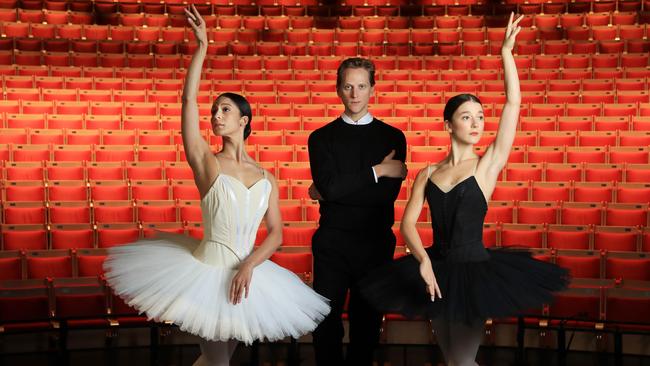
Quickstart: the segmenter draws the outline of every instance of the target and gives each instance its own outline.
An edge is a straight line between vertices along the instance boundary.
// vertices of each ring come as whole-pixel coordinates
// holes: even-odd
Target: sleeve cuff
[[[371,167],[373,174],[375,182],[376,183],[378,183],[378,178],[374,167]]]

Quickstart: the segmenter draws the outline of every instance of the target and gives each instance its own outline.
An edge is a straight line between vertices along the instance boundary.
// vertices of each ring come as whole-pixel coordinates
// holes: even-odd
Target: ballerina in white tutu
[[[201,356],[193,365],[227,365],[238,341],[249,344],[256,340],[278,340],[288,336],[297,337],[312,331],[329,312],[328,300],[315,292],[294,274],[268,260],[282,242],[282,228],[277,185],[273,176],[260,167],[246,152],[244,141],[251,132],[251,107],[244,97],[231,93],[220,94],[212,108],[212,131],[223,138],[223,149],[215,156],[200,133],[197,95],[202,65],[207,51],[207,39],[205,23],[193,5],[191,11],[185,10],[199,46],[194,55],[187,73],[183,96],[182,115],[182,134],[185,153],[201,197],[205,238],[200,242],[184,235],[162,234],[152,240],[142,240],[130,245],[111,248],[104,266],[108,283],[126,302],[156,321],[171,321],[183,330],[201,337]],[[269,234],[259,247],[253,251],[255,235],[263,217]]]

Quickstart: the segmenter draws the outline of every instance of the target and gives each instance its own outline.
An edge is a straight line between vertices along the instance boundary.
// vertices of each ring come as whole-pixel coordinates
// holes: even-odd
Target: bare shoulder
[[[436,163],[426,166],[420,170],[416,177],[416,183],[422,182],[426,182],[426,180],[430,179],[431,175],[439,168],[439,163]]]

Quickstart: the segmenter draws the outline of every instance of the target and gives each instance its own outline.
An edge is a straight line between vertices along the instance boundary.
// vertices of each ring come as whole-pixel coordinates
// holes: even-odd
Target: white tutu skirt
[[[293,273],[267,259],[254,269],[248,296],[235,306],[229,302],[229,291],[239,260],[225,245],[210,242],[204,243],[184,235],[162,234],[154,240],[142,240],[129,245],[111,248],[104,264],[107,282],[118,295],[128,304],[155,321],[171,321],[185,331],[211,341],[223,341],[234,339],[250,344],[255,340],[278,340],[290,336],[297,338],[314,330],[330,311],[328,300],[315,292]]]

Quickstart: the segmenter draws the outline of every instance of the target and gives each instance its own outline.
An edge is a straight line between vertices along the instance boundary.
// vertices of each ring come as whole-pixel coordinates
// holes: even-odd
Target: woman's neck
[[[236,141],[234,139],[224,136],[223,139],[223,146],[220,152],[220,154],[235,161],[235,162],[240,163],[248,159],[248,155],[246,151],[246,146],[243,139]]]
[[[478,156],[474,151],[474,146],[466,144],[460,144],[456,142],[452,141],[451,148],[447,159],[447,163],[452,166],[455,166],[466,160],[474,159]]]

